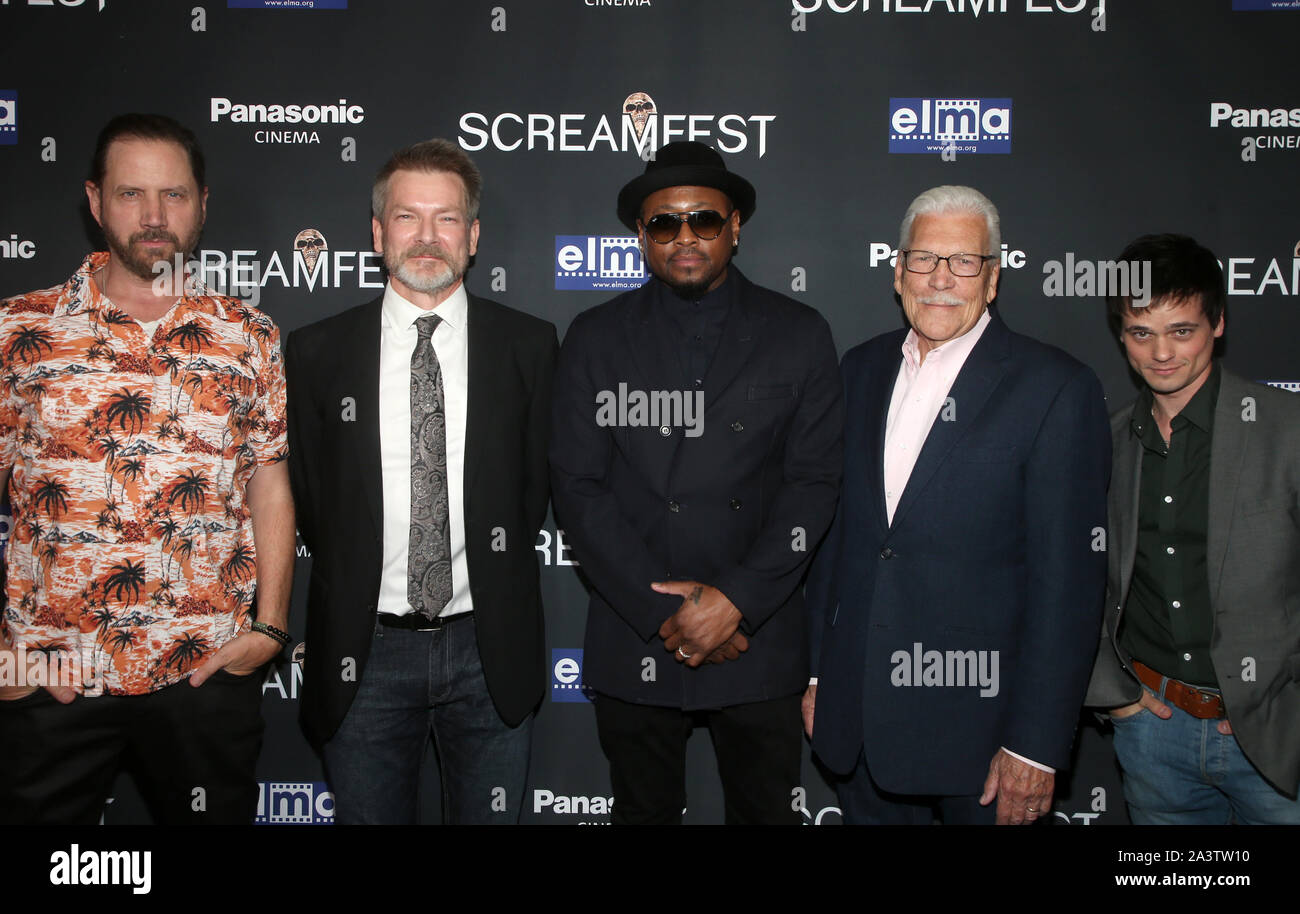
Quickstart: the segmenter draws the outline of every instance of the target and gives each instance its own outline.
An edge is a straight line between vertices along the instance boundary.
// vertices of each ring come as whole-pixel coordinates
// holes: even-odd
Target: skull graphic
[[[625,99],[623,107],[624,114],[632,119],[634,124],[638,141],[642,138],[648,118],[656,112],[656,106],[652,98],[644,92],[634,92]]]
[[[317,260],[321,252],[327,249],[328,245],[323,235],[317,230],[313,228],[308,228],[301,231],[295,236],[294,249],[302,254],[309,274],[314,272]]]

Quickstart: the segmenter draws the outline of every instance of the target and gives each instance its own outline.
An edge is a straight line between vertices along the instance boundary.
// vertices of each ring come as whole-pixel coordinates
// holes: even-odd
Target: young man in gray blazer
[[[1108,591],[1106,622],[1086,704],[1109,709],[1131,819],[1138,824],[1300,824],[1297,786],[1300,781],[1300,397],[1241,379],[1213,358],[1215,340],[1224,334],[1224,279],[1214,254],[1185,235],[1147,235],[1129,244],[1119,260],[1151,263],[1151,288],[1146,301],[1117,297],[1109,301],[1109,317],[1130,363],[1144,384],[1137,401],[1112,414],[1113,468],[1109,500]]]

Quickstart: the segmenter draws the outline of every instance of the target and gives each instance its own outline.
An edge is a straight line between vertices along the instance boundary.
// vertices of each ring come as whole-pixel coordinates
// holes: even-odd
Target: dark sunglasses
[[[734,210],[724,215],[712,210],[678,213],[659,213],[643,223],[647,237],[658,244],[669,244],[678,237],[683,222],[688,223],[695,234],[701,241],[711,241],[718,237]]]

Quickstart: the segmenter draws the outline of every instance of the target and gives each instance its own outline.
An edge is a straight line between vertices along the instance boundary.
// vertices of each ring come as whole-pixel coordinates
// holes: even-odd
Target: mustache
[[[402,256],[403,260],[419,256],[432,256],[445,261],[445,258],[440,247],[436,245],[417,244],[410,247],[404,251]]]
[[[164,241],[179,247],[179,240],[176,235],[164,229],[159,228],[145,230],[135,233],[130,236],[129,243],[132,244],[143,242]]]
[[[960,306],[966,304],[965,300],[956,296],[940,293],[931,293],[917,300],[922,304],[929,305],[952,306]]]

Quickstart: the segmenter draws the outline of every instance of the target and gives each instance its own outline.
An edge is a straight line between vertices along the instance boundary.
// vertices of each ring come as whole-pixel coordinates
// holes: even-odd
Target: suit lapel
[[[906,331],[895,334],[897,343],[889,345],[888,351],[896,357],[874,360],[872,371],[864,378],[865,389],[863,400],[868,404],[864,427],[868,434],[866,477],[869,482],[868,490],[872,503],[869,507],[872,516],[877,522],[881,530],[888,530],[889,524],[884,492],[883,453],[888,413],[902,358],[901,344],[906,335]]]
[[[1121,603],[1125,602],[1135,561],[1137,540],[1140,482],[1143,447],[1131,429],[1132,409],[1124,412],[1119,428],[1113,432],[1114,464],[1116,471],[1112,477],[1110,499],[1117,508],[1118,516],[1110,532],[1111,540],[1106,546],[1118,556],[1120,593],[1115,596]]]
[[[1212,606],[1217,605],[1222,570],[1227,548],[1227,537],[1234,511],[1243,460],[1251,431],[1256,423],[1241,420],[1242,398],[1250,394],[1246,386],[1238,377],[1219,367],[1222,373],[1212,433],[1207,545],[1207,573]]]
[[[339,354],[338,369],[347,379],[340,389],[356,391],[357,413],[356,458],[360,473],[359,481],[371,514],[376,532],[382,535],[383,526],[382,473],[380,450],[380,418],[379,387],[382,317],[382,296],[358,313],[357,323],[350,338],[343,341],[347,351]],[[355,358],[355,352],[368,353],[369,357]]]
[[[1006,370],[1010,339],[1010,333],[994,311],[988,325],[966,360],[949,393],[955,406],[956,418],[951,421],[944,421],[942,410],[931,427],[896,509],[894,519],[895,527],[902,521],[958,440],[972,427]]]
[[[488,459],[485,424],[492,415],[492,404],[495,399],[493,386],[501,374],[499,370],[508,355],[497,348],[500,342],[491,324],[490,316],[479,299],[468,294],[467,321],[468,345],[468,386],[463,485],[466,503],[476,481],[479,468]]]

